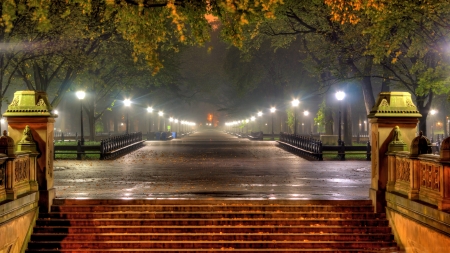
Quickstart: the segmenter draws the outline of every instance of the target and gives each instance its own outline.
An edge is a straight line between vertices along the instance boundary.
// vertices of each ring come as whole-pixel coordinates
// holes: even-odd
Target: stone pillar
[[[410,143],[416,137],[416,126],[421,115],[412,101],[410,93],[406,92],[381,92],[379,95],[375,104],[368,116],[370,125],[372,146],[372,160],[371,186],[369,191],[369,195],[375,208],[375,212],[385,212],[386,201],[385,196],[388,179],[388,151],[389,145],[394,137],[396,127],[398,126],[401,130],[402,138],[405,143]]]
[[[45,92],[33,91],[18,91],[14,93],[14,98],[3,116],[7,118],[9,136],[15,141],[18,151],[30,151],[38,155],[34,156],[36,160],[36,174],[34,175],[37,179],[39,192],[39,204],[41,212],[49,212],[53,200],[55,196],[55,192],[53,178],[53,156],[54,124],[56,116],[53,112]]]

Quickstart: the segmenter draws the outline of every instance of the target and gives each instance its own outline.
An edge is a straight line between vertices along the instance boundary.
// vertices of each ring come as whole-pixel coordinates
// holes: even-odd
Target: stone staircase
[[[143,200],[132,199],[128,200],[114,199],[101,200],[91,199],[82,200],[68,199],[56,199],[50,213],[40,213],[26,252],[185,252],[222,252],[226,251],[239,252],[369,252],[398,252],[398,247],[394,240],[384,214],[374,214],[370,201],[328,201],[252,200]]]

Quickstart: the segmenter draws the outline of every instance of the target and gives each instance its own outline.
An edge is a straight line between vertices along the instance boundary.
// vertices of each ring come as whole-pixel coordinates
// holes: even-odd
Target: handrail
[[[323,145],[321,140],[310,137],[312,136],[297,135],[285,133],[280,133],[280,139],[279,143],[283,144],[286,146],[294,148],[302,154],[313,158],[319,160],[323,160],[323,151],[337,151],[340,160],[345,160],[346,151],[362,151],[366,153],[366,160],[371,160],[371,146],[369,141],[366,146],[345,146],[345,144],[342,140],[341,145],[337,146]]]
[[[103,160],[108,158],[114,151],[128,147],[134,144],[142,142],[142,135],[141,131],[136,133],[131,133],[123,135],[111,137],[106,139],[102,140],[100,146],[100,159]]]

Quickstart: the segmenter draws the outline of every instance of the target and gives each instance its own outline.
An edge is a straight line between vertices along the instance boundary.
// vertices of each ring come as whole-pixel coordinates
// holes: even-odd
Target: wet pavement
[[[55,184],[57,198],[178,198],[189,199],[194,198],[269,199],[368,199],[370,180],[370,162],[364,161],[309,161],[279,148],[275,142],[267,141],[251,141],[239,138],[214,130],[205,130],[177,140],[146,142],[144,147],[132,153],[112,161],[97,161],[55,160]]]

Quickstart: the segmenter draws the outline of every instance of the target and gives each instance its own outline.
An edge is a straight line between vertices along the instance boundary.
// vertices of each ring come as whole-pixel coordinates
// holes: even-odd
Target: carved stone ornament
[[[431,144],[430,140],[427,137],[423,136],[423,132],[421,131],[420,130],[419,136],[416,137],[412,140],[410,148],[410,154],[414,156],[416,156],[422,154],[431,154],[432,152],[432,150],[430,146]]]
[[[407,99],[406,102],[407,107],[411,107],[415,108],[416,107],[412,101],[411,99]]]
[[[440,159],[444,161],[449,161],[450,159],[450,137],[447,137],[442,141],[440,149]]]
[[[393,131],[393,135],[392,140],[389,144],[388,149],[389,152],[396,151],[407,151],[407,146],[401,138],[401,132],[399,126],[396,126]]]
[[[46,104],[44,100],[45,99],[40,98],[37,104],[35,105],[41,107],[45,107],[46,105]]]
[[[5,117],[29,116],[36,117],[58,117],[52,111],[54,110],[49,102],[47,94],[45,92],[39,91],[25,90],[27,91],[16,91],[14,94],[14,99],[8,107],[6,111],[3,115]]]
[[[381,103],[380,103],[379,107],[389,107],[389,104],[387,100],[386,99],[382,99]]]
[[[10,137],[7,135],[7,131],[5,130],[4,129],[3,134],[0,138],[0,152],[5,154],[8,155],[13,155],[15,152],[15,147],[14,140]]]
[[[18,106],[19,102],[19,101],[18,97],[14,97],[14,98],[10,105],[13,106]]]
[[[26,125],[25,129],[24,129],[22,137],[20,141],[19,142],[20,144],[33,143],[34,143],[34,142],[31,130],[29,126],[30,125]]]
[[[412,101],[410,93],[406,92],[398,92],[393,91],[389,92],[381,92],[378,97],[375,103],[368,116],[368,118],[399,117],[417,118],[421,118],[421,115]]]

